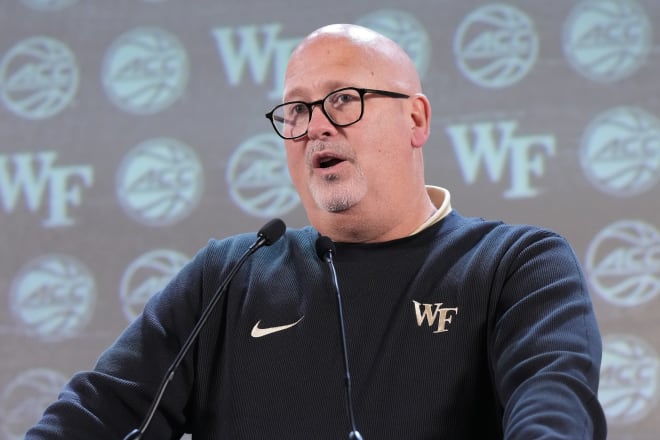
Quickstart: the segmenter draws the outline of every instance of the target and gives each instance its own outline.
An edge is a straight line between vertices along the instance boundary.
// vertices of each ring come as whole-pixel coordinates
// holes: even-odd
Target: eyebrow
[[[299,96],[308,96],[305,92],[306,88],[304,87],[296,87],[287,92],[287,96],[283,96],[282,102],[305,100]],[[346,87],[361,87],[354,84],[349,84],[345,82],[341,81],[333,81],[328,83],[324,84],[324,87],[327,87],[327,91],[321,95],[318,99],[320,99],[327,95],[333,91]]]

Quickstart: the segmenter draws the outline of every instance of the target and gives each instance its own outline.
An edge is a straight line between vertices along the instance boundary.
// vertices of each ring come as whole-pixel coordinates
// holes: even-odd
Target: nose
[[[320,105],[316,105],[312,107],[310,120],[309,122],[307,136],[311,139],[316,139],[330,136],[336,133],[336,128],[334,125],[324,113]]]

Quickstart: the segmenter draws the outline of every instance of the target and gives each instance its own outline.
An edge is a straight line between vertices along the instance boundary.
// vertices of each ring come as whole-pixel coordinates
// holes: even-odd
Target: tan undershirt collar
[[[427,185],[426,188],[430,198],[437,210],[422,224],[414,231],[409,235],[413,235],[418,233],[430,226],[436,223],[448,215],[452,210],[450,202],[450,192],[444,188],[436,186]]]

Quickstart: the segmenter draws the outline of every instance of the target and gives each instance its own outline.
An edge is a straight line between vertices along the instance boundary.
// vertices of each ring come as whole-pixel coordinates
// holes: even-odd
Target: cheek
[[[361,139],[361,145],[367,145],[365,149],[372,155],[377,156],[375,160],[387,161],[396,160],[402,153],[404,148],[410,145],[410,137],[405,135],[406,133],[401,125],[400,121],[390,120],[380,122],[369,131],[369,135],[365,136]]]
[[[401,121],[390,120],[377,125],[371,130],[369,136],[365,136],[360,139],[360,143],[361,147],[358,152],[360,158],[359,162],[362,168],[372,176],[380,176],[384,179],[389,181],[398,174],[407,166],[412,152],[410,131],[401,125]]]
[[[304,150],[304,146],[296,144],[293,144],[287,141],[285,142],[286,160],[289,173],[294,184],[297,188],[299,183],[306,171]]]

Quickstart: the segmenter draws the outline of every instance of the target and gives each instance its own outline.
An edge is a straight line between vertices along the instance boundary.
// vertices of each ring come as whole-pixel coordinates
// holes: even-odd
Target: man
[[[358,27],[330,27],[304,41],[291,58],[286,75],[284,101],[314,101],[341,87],[356,86],[405,93],[411,97],[398,99],[372,93],[364,94],[365,110],[361,120],[349,127],[337,127],[318,109],[312,112],[306,136],[285,143],[290,173],[312,225],[320,232],[338,242],[383,242],[409,235],[436,211],[424,185],[422,147],[428,138],[431,109],[427,98],[421,94],[421,85],[413,64],[403,50],[390,41],[375,36]],[[339,162],[328,168],[322,166],[331,161]],[[351,40],[358,44],[345,44]]]
[[[143,438],[172,439],[190,431],[195,439],[337,439],[342,438],[389,439],[605,439],[605,420],[596,396],[601,354],[600,336],[583,276],[574,253],[563,238],[548,230],[463,217],[451,209],[448,190],[425,185],[422,148],[429,136],[431,109],[411,60],[393,41],[357,25],[329,25],[310,34],[293,52],[286,73],[283,103],[266,115],[285,142],[289,170],[312,226],[286,232],[283,238],[258,252],[239,270],[171,382]],[[118,439],[140,424],[156,394],[159,383],[216,290],[254,238],[248,234],[212,241],[146,306],[143,313],[100,358],[94,371],[76,375],[37,425],[27,433],[27,439]],[[335,241],[334,266],[318,256],[314,246],[320,234]],[[335,264],[343,303],[338,304],[331,275]]]

